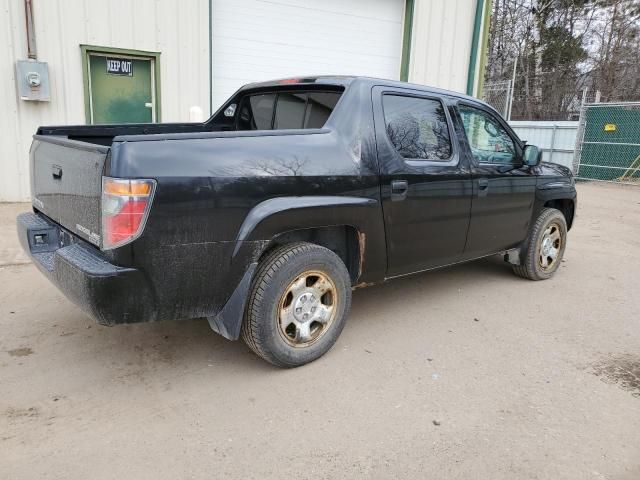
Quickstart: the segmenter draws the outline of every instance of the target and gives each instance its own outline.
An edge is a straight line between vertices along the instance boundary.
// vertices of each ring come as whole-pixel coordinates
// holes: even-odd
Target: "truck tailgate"
[[[30,152],[33,203],[34,207],[68,230],[97,246],[101,245],[101,201],[102,177],[106,158],[109,152],[109,147],[77,141],[60,136],[35,135]]]

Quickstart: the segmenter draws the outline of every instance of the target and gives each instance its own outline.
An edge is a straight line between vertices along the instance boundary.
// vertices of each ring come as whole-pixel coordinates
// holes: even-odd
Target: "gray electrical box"
[[[50,86],[48,70],[48,63],[31,60],[20,60],[16,62],[16,77],[18,92],[20,99],[30,101],[50,101]]]

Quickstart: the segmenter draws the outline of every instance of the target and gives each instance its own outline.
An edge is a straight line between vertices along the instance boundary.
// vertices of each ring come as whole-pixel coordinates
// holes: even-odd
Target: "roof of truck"
[[[286,78],[261,82],[257,82],[246,85],[243,89],[263,88],[276,87],[284,85],[305,85],[320,84],[341,86],[346,87],[356,82],[368,83],[372,86],[387,86],[401,88],[407,88],[440,95],[445,95],[484,104],[481,100],[461,93],[444,89],[406,82],[379,78],[360,76],[338,75],[322,75],[318,76],[303,76]]]

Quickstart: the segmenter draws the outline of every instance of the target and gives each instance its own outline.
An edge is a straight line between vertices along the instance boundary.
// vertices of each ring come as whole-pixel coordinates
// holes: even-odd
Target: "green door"
[[[88,58],[90,107],[90,122],[94,124],[113,123],[147,123],[156,121],[155,94],[153,73],[154,69],[154,59],[113,54],[89,53]]]

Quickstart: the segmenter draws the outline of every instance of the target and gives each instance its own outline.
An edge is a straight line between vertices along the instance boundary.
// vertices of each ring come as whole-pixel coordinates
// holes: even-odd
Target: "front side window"
[[[482,110],[464,105],[460,105],[459,109],[468,142],[475,160],[479,163],[508,164],[516,163],[517,159],[515,145],[512,139],[507,132],[493,116]]]
[[[383,98],[383,108],[387,134],[390,141],[401,156],[408,159],[414,159],[440,161],[448,160],[451,156],[452,150],[447,121],[443,105],[438,100],[406,96],[385,94]]]
[[[301,92],[285,92],[249,95],[242,100],[239,111],[237,125],[237,130],[270,130],[322,128],[328,119],[341,96],[340,92]]]

